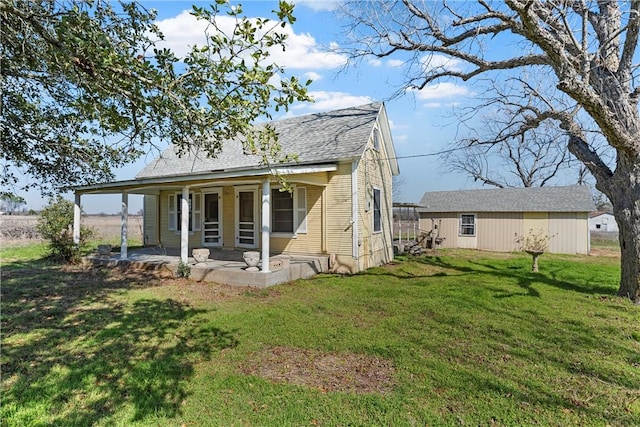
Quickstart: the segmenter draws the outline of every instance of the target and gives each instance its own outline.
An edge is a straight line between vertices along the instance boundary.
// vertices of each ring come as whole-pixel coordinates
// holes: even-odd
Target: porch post
[[[128,247],[128,227],[127,229],[128,221],[128,194],[125,190],[122,194],[122,200],[121,223],[121,246],[120,259],[127,259],[128,255],[127,251]]]
[[[81,217],[81,194],[76,192],[75,195],[74,209],[73,230],[73,242],[76,246],[80,244]]]
[[[189,188],[191,188],[187,185],[182,188],[181,213],[181,243],[180,258],[182,262],[186,264],[188,261],[188,255],[189,225],[189,218],[191,213],[189,209]]]
[[[270,232],[270,182],[268,178],[263,181],[262,190],[262,240],[261,244],[262,256],[262,272],[267,273],[269,272]]]

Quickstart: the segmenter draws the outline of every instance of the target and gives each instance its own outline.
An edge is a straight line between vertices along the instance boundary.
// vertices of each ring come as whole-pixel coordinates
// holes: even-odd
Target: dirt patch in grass
[[[387,393],[393,388],[395,370],[391,361],[386,359],[361,354],[347,353],[329,353],[316,350],[285,347],[269,347],[258,353],[254,353],[241,368],[243,373],[262,377],[275,382],[282,382],[316,388],[323,392],[347,392],[360,394],[371,393]]]
[[[615,248],[597,247],[592,247],[590,251],[589,255],[593,256],[602,257],[618,257],[618,259],[621,255],[620,250]]]

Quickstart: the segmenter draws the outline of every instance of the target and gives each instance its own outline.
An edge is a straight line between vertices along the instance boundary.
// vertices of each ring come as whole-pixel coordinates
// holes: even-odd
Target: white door
[[[202,237],[203,235],[203,246],[216,247],[222,246],[222,198],[219,190],[207,192],[203,193],[204,205],[204,220]]]
[[[252,248],[257,248],[257,220],[257,189],[246,189],[238,188],[236,191],[236,242],[237,247]]]

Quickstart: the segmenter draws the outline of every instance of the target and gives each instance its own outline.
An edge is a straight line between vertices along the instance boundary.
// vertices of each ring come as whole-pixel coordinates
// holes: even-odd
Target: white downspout
[[[189,230],[189,217],[191,213],[189,209],[189,186],[187,185],[182,188],[181,211],[181,234],[180,259],[184,264],[188,263],[188,252]]]
[[[262,186],[262,241],[261,243],[262,273],[269,273],[270,271],[269,267],[270,235],[270,183],[269,179],[264,179]]]
[[[81,218],[81,193],[75,193],[74,211],[73,228],[73,242],[77,247],[80,243]]]
[[[123,191],[122,196],[122,200],[121,223],[121,246],[120,259],[127,259],[128,255],[128,227],[128,193]]]
[[[359,238],[358,221],[358,170],[359,160],[353,160],[352,165],[351,183],[352,185],[351,191],[352,195],[352,217],[351,221],[352,227],[352,255],[355,260],[359,260],[359,247],[358,242]]]

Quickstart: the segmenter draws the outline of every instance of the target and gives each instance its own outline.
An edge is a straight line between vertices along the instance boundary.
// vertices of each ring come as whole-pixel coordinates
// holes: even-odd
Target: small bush
[[[38,231],[44,239],[48,241],[50,256],[60,261],[73,262],[78,262],[82,250],[87,246],[86,241],[92,237],[94,233],[92,229],[81,226],[80,235],[80,244],[75,244],[73,240],[73,230],[74,204],[58,195],[56,199],[51,199],[48,204],[42,211],[36,227]]]
[[[179,277],[188,278],[190,275],[191,269],[189,264],[184,262],[180,260],[177,268],[176,275]]]

